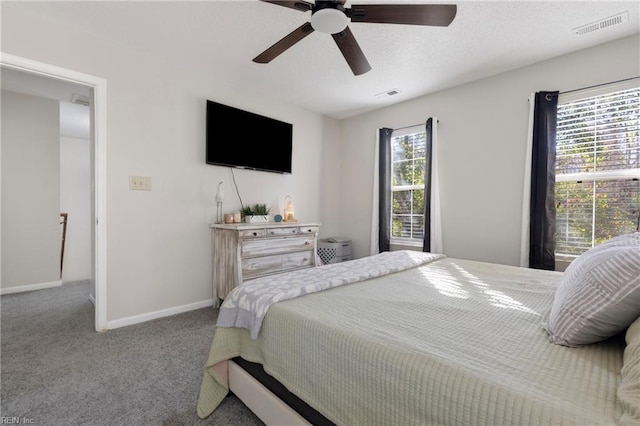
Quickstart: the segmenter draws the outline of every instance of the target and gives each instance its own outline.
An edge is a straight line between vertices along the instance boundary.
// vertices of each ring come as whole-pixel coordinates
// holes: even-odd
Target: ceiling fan
[[[440,26],[448,26],[453,20],[457,11],[457,5],[433,4],[377,4],[344,6],[345,0],[317,0],[313,3],[302,0],[260,0],[266,2],[304,12],[312,11],[310,22],[305,23],[277,42],[252,60],[257,63],[268,63],[310,34],[315,31],[331,35],[355,76],[369,72],[371,67],[348,26],[348,22],[363,23],[406,24],[411,25]]]

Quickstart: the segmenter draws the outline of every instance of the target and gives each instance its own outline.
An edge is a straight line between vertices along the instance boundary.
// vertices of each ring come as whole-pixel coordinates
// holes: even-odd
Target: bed
[[[210,415],[232,389],[242,400],[259,394],[242,388],[253,379],[232,360],[241,358],[257,365],[320,416],[317,422],[306,417],[307,423],[332,423],[340,425],[483,424],[640,424],[640,319],[630,321],[603,341],[579,345],[551,341],[550,316],[559,298],[558,287],[568,274],[451,258],[441,255],[404,251],[382,253],[371,257],[255,280],[233,290],[222,304],[201,387],[197,409],[200,419]],[[261,416],[266,423],[283,424],[306,420],[294,413]],[[258,406],[283,404],[270,395],[262,402],[248,404],[254,411],[269,412]],[[640,296],[640,283],[632,265],[631,288],[625,295]],[[632,255],[640,255],[640,233],[637,248]]]

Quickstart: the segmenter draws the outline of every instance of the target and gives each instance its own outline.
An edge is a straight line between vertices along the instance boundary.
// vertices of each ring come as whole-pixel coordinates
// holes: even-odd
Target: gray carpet
[[[230,394],[210,417],[201,421],[196,414],[196,405],[204,367],[215,329],[217,309],[207,308],[100,333],[94,330],[94,306],[89,300],[89,281],[77,281],[56,288],[2,296],[0,329],[1,417],[18,417],[22,425],[25,421],[38,425],[263,425],[234,395]]]

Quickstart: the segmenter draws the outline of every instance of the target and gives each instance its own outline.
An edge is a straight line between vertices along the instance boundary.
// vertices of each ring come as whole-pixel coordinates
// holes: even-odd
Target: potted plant
[[[268,208],[266,204],[255,204],[251,205],[243,206],[241,212],[245,219],[245,223],[264,223],[269,222],[269,216],[270,208]]]

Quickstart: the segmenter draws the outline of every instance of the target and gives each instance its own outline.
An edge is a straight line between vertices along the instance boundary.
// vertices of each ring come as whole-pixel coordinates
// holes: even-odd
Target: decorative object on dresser
[[[284,212],[284,222],[298,222],[295,218],[295,211],[293,203],[290,195],[285,196],[285,200],[287,203]]]
[[[269,222],[269,216],[270,208],[267,207],[266,204],[255,204],[251,205],[243,206],[241,213],[245,218],[245,223],[265,223]]]
[[[212,250],[213,284],[214,298],[225,299],[229,291],[246,281],[265,276],[316,266],[317,237],[320,224],[316,223],[275,223],[271,222],[260,224],[241,223],[237,224],[211,224],[212,236]]]
[[[221,187],[223,182],[224,181],[220,181],[218,185],[217,192],[215,197],[216,201],[216,206],[217,210],[216,217],[216,223],[222,223],[223,219],[222,208],[223,204],[224,194]]]

